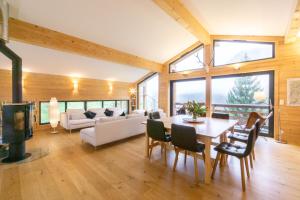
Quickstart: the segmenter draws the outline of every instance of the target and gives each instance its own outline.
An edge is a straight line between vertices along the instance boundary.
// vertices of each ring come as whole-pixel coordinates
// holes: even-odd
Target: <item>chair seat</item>
[[[171,142],[171,135],[167,134],[166,133],[164,142]]]
[[[249,135],[250,134],[245,133],[233,132],[235,133],[231,133],[228,137],[230,139],[235,140],[233,141],[238,141],[243,143],[247,143]]]
[[[205,145],[203,143],[197,142],[196,149],[195,153],[196,152],[203,152],[205,148]]]
[[[246,148],[243,146],[238,145],[226,142],[222,142],[222,143],[215,147],[214,150],[215,150],[220,153],[227,154],[233,156],[240,157],[238,158],[243,157],[244,151],[245,153]]]

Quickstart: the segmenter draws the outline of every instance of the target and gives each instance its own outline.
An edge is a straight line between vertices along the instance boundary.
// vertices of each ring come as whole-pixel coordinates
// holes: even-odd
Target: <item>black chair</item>
[[[167,144],[171,142],[171,136],[165,133],[165,130],[163,122],[159,121],[151,120],[153,119],[148,119],[147,122],[147,133],[151,140],[151,144],[150,145],[148,144],[149,158],[150,160],[153,148],[154,147],[160,145],[161,147],[161,151],[165,150],[164,151],[164,155],[165,163],[167,163],[167,158],[166,154],[167,148]]]
[[[251,153],[254,147],[255,142],[259,128],[259,120],[257,120],[254,125],[253,125],[249,131],[248,141],[247,142],[246,147],[226,142],[224,142],[220,144],[216,147],[214,148],[218,153],[213,167],[213,171],[211,177],[214,178],[215,171],[219,161],[222,154],[225,155],[230,155],[236,157],[240,160],[241,175],[242,187],[244,192],[245,190],[245,184],[244,165],[245,164],[248,179],[250,176],[248,162],[248,158],[247,158]]]
[[[249,114],[249,117],[246,125],[245,128],[248,128],[252,126],[255,122],[255,121],[259,120],[259,126],[260,128],[258,129],[257,136],[255,139],[255,141],[256,141],[258,137],[261,130],[261,129],[270,118],[273,114],[273,112],[270,112],[267,117],[265,117],[256,112],[253,112]],[[236,132],[230,134],[228,137],[230,139],[231,143],[233,143],[237,141],[243,143],[247,143],[249,135],[248,133],[244,132],[238,132],[234,131]],[[252,169],[253,167],[253,161],[251,160],[255,160],[255,152],[253,147],[253,150],[250,156],[250,165]]]
[[[229,114],[225,113],[212,113],[212,118],[225,119],[229,120],[227,119],[229,119]]]
[[[153,113],[149,113],[149,119],[160,119],[161,117],[160,118],[160,113],[158,112],[151,112]]]
[[[177,164],[179,152],[183,150],[185,151],[185,164],[186,162],[186,156],[188,152],[194,157],[194,162],[195,178],[196,184],[198,181],[198,176],[197,157],[197,153],[202,153],[203,160],[205,161],[205,155],[204,151],[205,149],[205,145],[197,141],[197,137],[196,132],[194,127],[183,126],[181,125],[172,124],[171,129],[171,135],[172,139],[171,141],[174,146],[176,155],[174,163],[173,169],[175,172]]]

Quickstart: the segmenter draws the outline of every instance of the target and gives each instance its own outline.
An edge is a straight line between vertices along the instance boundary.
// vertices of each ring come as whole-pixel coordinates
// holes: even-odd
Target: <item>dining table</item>
[[[194,127],[197,135],[197,139],[201,142],[205,144],[205,174],[204,181],[206,184],[210,184],[211,180],[212,163],[207,161],[214,159],[211,155],[211,150],[212,140],[218,138],[220,142],[226,141],[226,133],[229,131],[233,132],[234,126],[238,124],[238,120],[228,119],[222,119],[207,117],[202,117],[197,119],[198,122],[188,122],[191,116],[183,115],[178,115],[170,117],[166,117],[159,119],[155,120],[162,121],[167,132],[171,133],[171,125],[174,124],[192,127]],[[146,128],[145,147],[145,156],[149,159],[149,141],[150,143],[149,137],[147,133],[147,129]],[[146,125],[147,121],[142,122],[142,124]]]

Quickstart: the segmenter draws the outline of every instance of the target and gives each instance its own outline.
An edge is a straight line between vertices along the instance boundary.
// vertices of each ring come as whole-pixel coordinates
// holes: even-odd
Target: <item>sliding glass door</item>
[[[205,79],[200,78],[198,79],[179,80],[171,81],[171,102],[170,106],[171,116],[175,115],[186,114],[185,106],[188,101],[195,101],[201,103],[205,106],[205,97],[206,83]]]
[[[250,112],[258,112],[265,116],[273,109],[274,99],[274,75],[273,71],[271,72],[265,72],[246,74],[212,77],[212,107],[214,112],[222,112],[229,113],[231,118],[235,119],[239,119],[241,124],[246,124],[248,116]],[[262,135],[269,136],[273,136],[274,119],[272,117],[267,124],[263,127],[262,131]],[[236,127],[238,130],[239,126]]]

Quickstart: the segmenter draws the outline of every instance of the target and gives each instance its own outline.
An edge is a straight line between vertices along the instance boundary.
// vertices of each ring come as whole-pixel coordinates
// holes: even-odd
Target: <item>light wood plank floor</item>
[[[229,160],[228,165],[222,168],[218,168],[215,177],[211,185],[204,185],[203,180],[203,161],[199,159],[199,168],[202,181],[198,186],[194,186],[193,158],[188,158],[186,167],[184,164],[182,155],[180,156],[176,172],[171,171],[174,159],[174,151],[169,151],[168,156],[168,166],[165,166],[158,146],[153,152],[152,161],[144,158],[144,136],[140,136],[100,148],[95,151],[91,146],[81,143],[78,132],[71,134],[62,131],[58,134],[51,134],[45,131],[36,133],[33,139],[27,142],[29,151],[40,147],[49,148],[50,152],[47,156],[29,163],[5,165],[0,165],[0,200],[7,200],[37,200],[68,199],[72,200],[93,199],[171,199],[287,199],[300,199],[300,147],[277,144],[270,139],[266,140],[260,138],[257,145],[256,154],[257,159],[251,172],[251,180],[246,180],[247,188],[244,194],[241,188],[239,161],[233,158]]]

